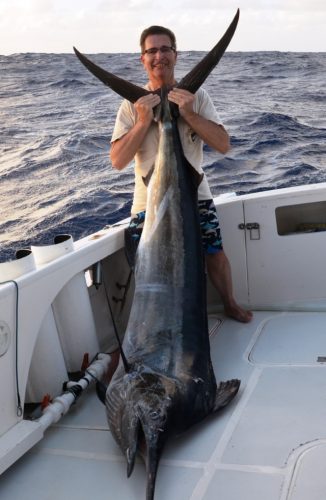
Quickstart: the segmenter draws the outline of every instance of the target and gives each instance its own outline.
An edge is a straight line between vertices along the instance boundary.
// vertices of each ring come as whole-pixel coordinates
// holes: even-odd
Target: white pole
[[[56,397],[43,411],[43,415],[36,421],[41,424],[44,430],[45,430],[54,423],[58,422],[69,410],[72,405],[83,391],[87,388],[89,384],[97,379],[100,379],[107,370],[111,359],[111,355],[100,353],[97,358],[87,369],[84,376],[77,382],[69,382],[67,385],[67,390],[63,395]]]

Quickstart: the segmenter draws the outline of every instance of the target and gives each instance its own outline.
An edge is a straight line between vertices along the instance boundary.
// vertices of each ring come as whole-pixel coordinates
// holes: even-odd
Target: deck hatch
[[[326,355],[319,354],[326,352],[326,313],[294,312],[278,315],[270,318],[262,325],[252,346],[248,357],[249,361],[255,364],[269,366],[317,366],[322,363],[326,363]]]
[[[223,322],[223,321],[220,317],[213,315],[209,315],[209,337],[211,338],[216,335],[218,330],[222,324]]]

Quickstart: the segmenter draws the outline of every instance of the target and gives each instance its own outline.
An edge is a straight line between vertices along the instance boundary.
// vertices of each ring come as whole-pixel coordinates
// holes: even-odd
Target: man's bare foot
[[[247,323],[251,321],[253,316],[253,313],[244,309],[235,303],[229,306],[225,306],[224,310],[226,315],[235,320],[243,323]]]

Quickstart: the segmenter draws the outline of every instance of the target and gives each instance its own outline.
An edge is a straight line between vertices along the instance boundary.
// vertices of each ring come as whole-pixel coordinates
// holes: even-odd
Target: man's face
[[[175,51],[170,49],[172,45],[169,36],[160,34],[162,35],[149,35],[145,40],[144,50],[150,52],[146,52],[141,56],[141,60],[148,75],[149,80],[154,88],[152,90],[159,88],[164,84],[167,85],[172,85],[174,82],[174,67],[176,63],[177,55]],[[151,53],[155,48],[160,50],[156,50],[156,53]]]

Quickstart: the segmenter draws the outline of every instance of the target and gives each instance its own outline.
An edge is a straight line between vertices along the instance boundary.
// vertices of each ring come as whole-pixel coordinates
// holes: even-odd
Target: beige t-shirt
[[[135,186],[133,202],[131,213],[133,215],[146,209],[147,189],[142,178],[146,176],[154,164],[158,149],[159,137],[159,130],[157,122],[153,121],[145,138],[135,156]],[[184,154],[189,163],[200,173],[204,173],[202,168],[203,152],[203,142],[198,135],[194,133],[181,116],[178,120],[178,127]],[[119,139],[127,133],[136,124],[137,114],[135,108],[129,101],[124,100],[119,108],[113,133],[111,143]],[[200,88],[195,95],[194,107],[194,111],[203,117],[218,124],[221,124],[218,114],[209,96],[205,90]],[[203,179],[198,188],[198,200],[212,199],[212,196],[205,173]]]

